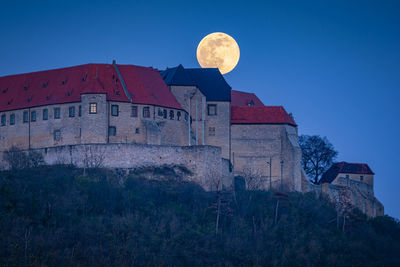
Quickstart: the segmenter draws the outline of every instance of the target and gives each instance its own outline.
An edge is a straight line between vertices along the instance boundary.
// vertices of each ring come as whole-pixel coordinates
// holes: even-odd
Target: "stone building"
[[[166,85],[157,70],[133,65],[119,65],[115,64],[90,64],[67,68],[1,77],[0,82],[0,151],[4,151],[14,147],[21,149],[29,149],[78,144],[99,143],[137,143],[167,145],[188,145],[186,130],[187,112],[183,109]]]
[[[335,203],[339,198],[338,194],[346,194],[348,197],[349,203],[358,208],[364,213],[371,217],[380,216],[384,214],[384,207],[374,195],[374,173],[366,163],[357,163],[339,162],[333,164],[322,176],[319,182],[323,193],[327,194]]]
[[[247,187],[261,189],[275,188],[291,191],[307,191],[326,192],[334,201],[344,187],[352,197],[352,203],[370,216],[383,215],[383,207],[373,194],[373,174],[367,164],[337,163],[325,174],[318,185],[311,185],[301,168],[301,151],[298,142],[297,124],[282,106],[265,106],[255,94],[233,90],[218,70],[211,68],[185,68],[181,65],[161,71],[151,68],[132,65],[117,65],[114,60],[113,64],[92,64],[0,77],[0,168],[9,168],[3,159],[4,152],[14,147],[26,151],[35,150],[44,155],[45,162],[49,164],[64,163],[85,166],[89,154],[92,159],[101,160],[104,167],[125,168],[176,164],[184,166],[192,174],[186,180],[198,183],[207,190],[233,186],[234,176],[240,179],[244,178]],[[245,179],[252,176],[252,181]]]
[[[182,65],[162,71],[133,65],[117,65],[114,61],[113,64],[89,64],[66,68],[0,77],[0,151],[6,151],[13,147],[24,150],[84,144],[102,144],[131,143],[170,146],[196,146],[200,145],[220,147],[222,158],[229,162],[230,169],[236,175],[257,175],[260,180],[260,188],[283,187],[288,190],[300,190],[300,164],[301,156],[297,140],[297,125],[282,107],[266,107],[254,94],[232,90],[218,69],[185,69]]]
[[[292,191],[301,191],[301,151],[298,143],[297,126],[292,117],[280,106],[265,106],[255,94],[233,90],[226,82],[218,69],[185,68],[181,65],[160,72],[166,83],[177,98],[182,107],[190,113],[191,121],[191,131],[195,139],[206,145],[218,146],[222,148],[222,156],[230,161],[233,166],[235,176],[244,177],[248,176],[257,177],[257,188],[267,189],[271,186],[275,188],[281,188]]]

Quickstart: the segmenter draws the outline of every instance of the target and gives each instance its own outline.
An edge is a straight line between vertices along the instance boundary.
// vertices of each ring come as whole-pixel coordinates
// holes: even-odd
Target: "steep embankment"
[[[244,191],[233,193],[207,193],[197,186],[187,183],[167,181],[152,181],[141,179],[138,174],[124,177],[116,172],[101,170],[93,170],[83,177],[82,170],[68,167],[59,166],[12,172],[0,172],[0,265],[82,265],[87,266],[154,265],[165,266],[194,265],[207,266],[211,265],[308,266],[400,266],[400,227],[398,222],[388,216],[368,220],[356,211],[348,218],[344,230],[333,207],[324,199],[318,199],[312,194],[305,195],[292,193],[287,196],[273,196],[270,192]],[[277,199],[281,202],[277,210]]]

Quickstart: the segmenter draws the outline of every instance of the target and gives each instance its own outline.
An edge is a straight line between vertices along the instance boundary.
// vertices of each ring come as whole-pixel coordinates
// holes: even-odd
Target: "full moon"
[[[199,63],[202,68],[218,68],[221,73],[225,74],[233,70],[239,61],[240,53],[239,47],[236,41],[230,36],[224,33],[220,32],[216,32],[208,35],[203,38],[200,42],[197,48],[197,59]]]

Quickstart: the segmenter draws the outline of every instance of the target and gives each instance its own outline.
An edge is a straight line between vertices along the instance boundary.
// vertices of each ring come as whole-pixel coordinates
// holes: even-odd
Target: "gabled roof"
[[[231,90],[231,106],[264,106],[264,105],[261,101],[254,93],[250,93],[241,91]]]
[[[107,95],[107,100],[125,102],[130,101],[126,95],[113,65],[109,64],[87,64],[77,66],[36,72],[23,74],[0,77],[0,111],[5,111],[47,105],[76,102],[80,102],[81,98],[80,95],[86,93],[101,93]],[[171,108],[182,109],[170,91],[157,71],[151,68],[129,65],[117,65],[126,84],[128,92],[132,97],[134,103],[159,105]]]
[[[295,122],[292,117],[288,114],[282,106],[231,106],[231,123],[234,124],[286,124],[294,126],[297,126]]]
[[[185,69],[182,65],[178,65],[180,66],[174,68],[170,68],[159,72],[168,86],[177,85],[185,86],[189,85],[193,85],[197,86],[200,90],[206,97],[208,101],[231,101],[231,88],[217,68],[193,68]]]
[[[355,163],[341,162],[337,162],[332,165],[322,176],[319,182],[320,184],[325,183],[330,183],[336,178],[339,173],[356,174],[374,175],[374,174],[368,165],[363,163]]]
[[[185,70],[181,64],[180,65],[174,68],[168,68],[168,69],[164,71],[160,71],[160,74],[168,86],[174,85],[185,86],[194,86],[198,85],[195,82],[189,75]]]

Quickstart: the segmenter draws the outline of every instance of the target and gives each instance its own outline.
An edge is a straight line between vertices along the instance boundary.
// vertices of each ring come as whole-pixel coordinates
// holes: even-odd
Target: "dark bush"
[[[388,216],[370,219],[357,215],[357,218],[349,218],[345,233],[336,226],[336,210],[326,199],[317,197],[313,194],[289,193],[286,200],[279,205],[272,192],[243,190],[235,193],[227,191],[213,193],[204,191],[197,185],[182,182],[146,180],[135,174],[125,177],[123,182],[115,178],[115,171],[91,168],[84,177],[82,170],[69,166],[40,166],[35,169],[26,169],[0,172],[0,266],[216,266],[400,266],[400,230],[398,221]],[[215,222],[219,213],[218,228]]]

